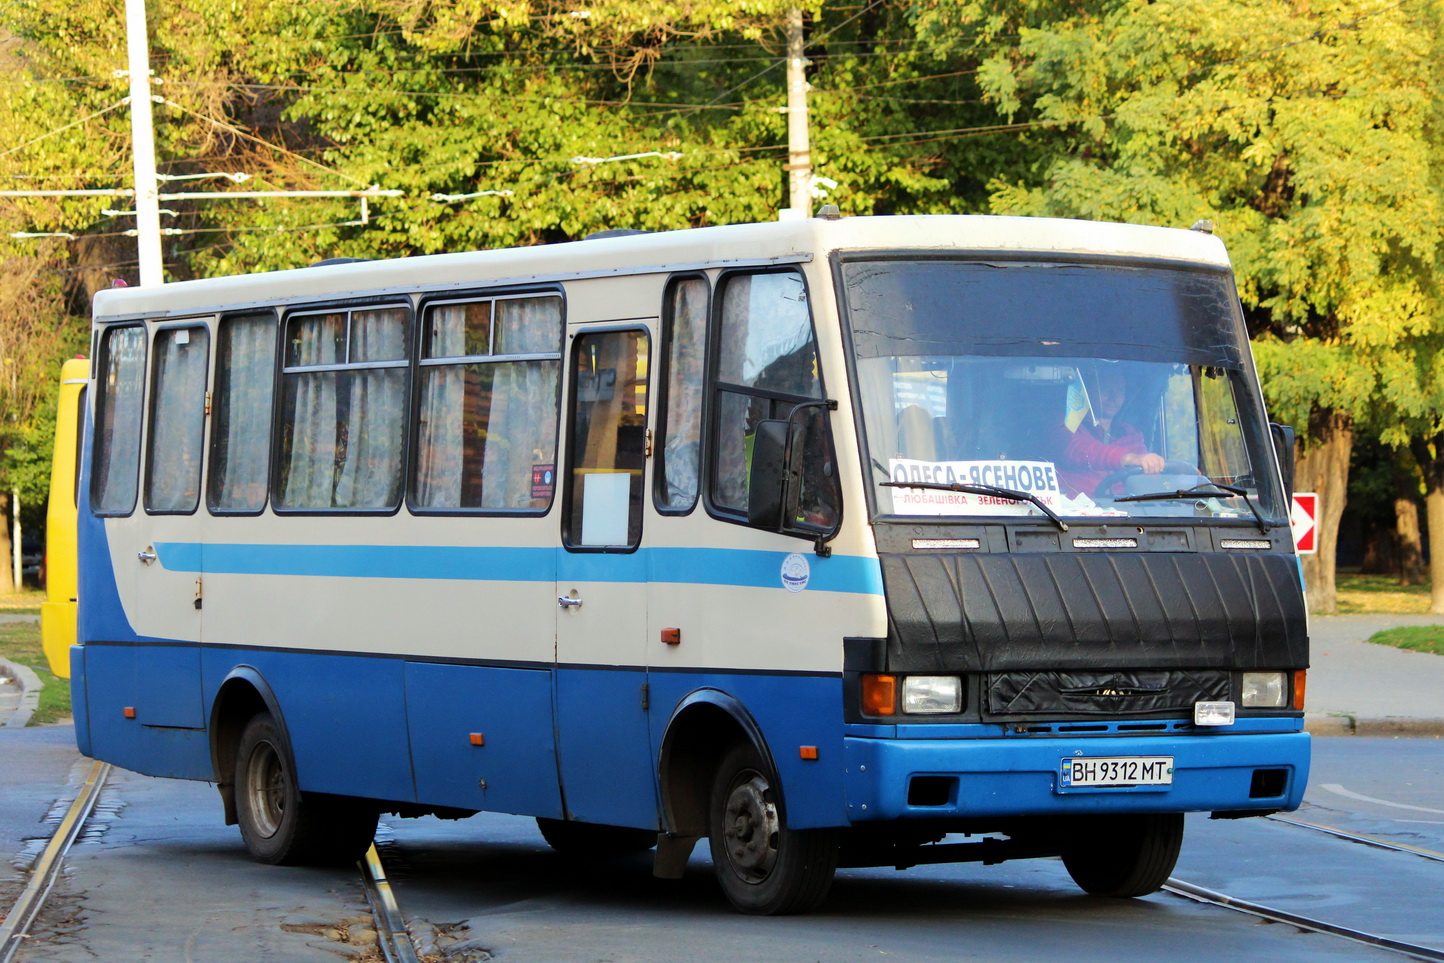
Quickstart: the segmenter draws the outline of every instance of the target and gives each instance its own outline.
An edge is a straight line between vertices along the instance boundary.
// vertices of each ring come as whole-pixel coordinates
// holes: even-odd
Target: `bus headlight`
[[[954,713],[962,710],[962,690],[961,679],[956,676],[907,676],[903,682],[901,700],[903,712],[909,714]]]
[[[1245,708],[1287,708],[1289,692],[1287,684],[1287,672],[1245,672],[1242,676],[1241,702]]]

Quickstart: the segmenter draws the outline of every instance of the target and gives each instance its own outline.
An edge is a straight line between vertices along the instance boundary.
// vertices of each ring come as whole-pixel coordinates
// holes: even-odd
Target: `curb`
[[[38,706],[39,693],[43,685],[37,675],[29,668],[0,658],[0,675],[15,681],[22,693],[19,706],[3,724],[4,728],[21,728],[26,726]]]
[[[1437,738],[1444,737],[1444,718],[1412,718],[1398,717],[1364,718],[1343,714],[1323,716],[1305,716],[1305,730],[1313,735],[1322,737],[1343,736],[1404,737]]]

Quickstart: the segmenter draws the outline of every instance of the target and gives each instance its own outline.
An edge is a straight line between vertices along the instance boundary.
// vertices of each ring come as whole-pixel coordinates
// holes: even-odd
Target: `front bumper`
[[[1311,738],[1305,731],[1234,733],[1202,731],[1163,736],[1111,737],[964,738],[960,739],[845,737],[847,817],[853,822],[905,819],[933,819],[1118,813],[1271,810],[1288,811],[1300,806],[1309,771]],[[1173,756],[1174,772],[1172,785],[1085,789],[1059,787],[1060,762],[1067,757]],[[925,779],[928,792],[909,794],[918,777]]]

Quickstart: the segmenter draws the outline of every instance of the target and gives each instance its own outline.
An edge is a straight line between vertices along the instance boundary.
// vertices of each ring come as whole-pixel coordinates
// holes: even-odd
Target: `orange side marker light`
[[[127,719],[132,719],[136,718],[136,708],[128,706],[123,708],[123,716]]]
[[[660,632],[660,639],[663,644],[670,645],[679,645],[681,640],[680,628],[663,628]]]
[[[469,741],[472,746],[484,746],[485,742],[484,733],[477,732],[469,733]]]
[[[800,758],[804,760],[818,760],[818,750],[816,746],[799,746],[799,752]]]

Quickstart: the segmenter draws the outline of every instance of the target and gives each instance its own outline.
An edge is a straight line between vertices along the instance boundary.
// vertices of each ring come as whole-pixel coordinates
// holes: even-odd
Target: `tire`
[[[834,829],[794,830],[787,828],[775,776],[752,743],[739,743],[727,751],[715,775],[709,801],[709,845],[717,879],[727,898],[739,912],[754,915],[780,915],[810,911],[821,904],[829,891],[838,861],[838,834]]]
[[[605,859],[644,852],[655,847],[657,831],[551,819],[538,817],[536,821],[541,834],[551,848],[564,855],[586,859]]]
[[[1146,895],[1157,891],[1171,875],[1180,852],[1184,828],[1183,813],[1100,817],[1080,821],[1073,831],[1086,839],[1064,851],[1062,858],[1067,871],[1078,886],[1091,895],[1105,897],[1128,898]]]
[[[259,862],[283,865],[341,865],[360,858],[373,841],[379,812],[359,801],[346,797],[299,791],[292,751],[270,713],[258,713],[247,722],[238,745],[234,777],[238,822],[243,840],[252,856]]]

